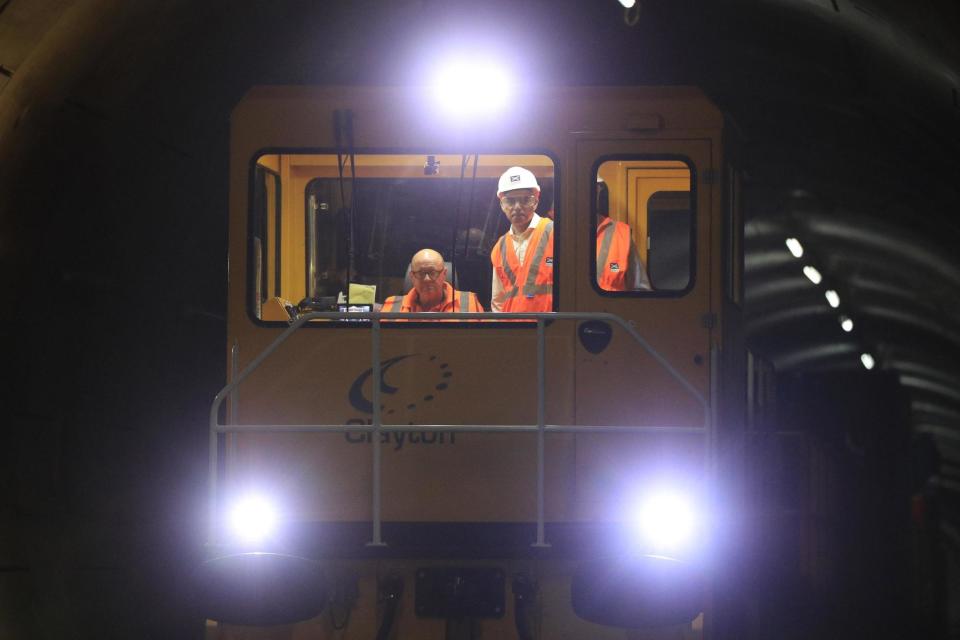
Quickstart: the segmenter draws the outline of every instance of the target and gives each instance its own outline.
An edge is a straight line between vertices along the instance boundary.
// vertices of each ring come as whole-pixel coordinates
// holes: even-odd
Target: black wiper
[[[355,268],[354,207],[357,197],[355,174],[355,163],[353,125],[352,110],[334,110],[334,119],[335,139],[337,154],[338,180],[341,202],[341,207],[347,215],[347,243],[348,255],[347,276],[345,285],[347,302],[349,302],[349,287]],[[347,158],[350,160],[350,182],[351,204],[349,208],[346,203],[344,180],[344,165]],[[347,157],[344,159],[343,138],[345,134],[347,144]]]
[[[468,163],[468,154],[462,154],[460,180],[458,185],[457,202],[452,231],[451,252],[450,260],[453,272],[452,277],[454,290],[458,288],[458,272],[456,263],[457,259],[457,235],[461,215],[462,191],[466,167]],[[469,239],[470,221],[470,213],[472,206],[479,154],[474,154],[473,165],[473,169],[467,211],[467,224],[465,228],[465,235],[463,256],[466,257]]]

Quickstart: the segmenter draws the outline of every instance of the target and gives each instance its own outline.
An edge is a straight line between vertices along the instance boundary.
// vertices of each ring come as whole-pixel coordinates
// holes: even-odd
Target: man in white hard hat
[[[491,307],[493,312],[544,312],[553,310],[553,221],[537,215],[536,210],[540,194],[540,187],[533,173],[524,168],[516,166],[504,171],[499,180],[497,194],[501,208],[512,226],[494,245],[491,255],[493,269]]]

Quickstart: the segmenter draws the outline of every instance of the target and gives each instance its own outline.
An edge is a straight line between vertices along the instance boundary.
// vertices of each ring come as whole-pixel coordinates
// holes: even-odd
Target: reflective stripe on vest
[[[509,264],[507,246],[507,234],[503,235],[500,240],[499,253],[501,257],[501,265],[511,287],[511,291],[515,293],[516,287],[516,275],[512,270]]]
[[[609,252],[615,233],[616,224],[610,222],[603,231],[602,236],[601,244],[598,251],[597,260],[597,270],[598,278],[601,278],[608,263]]]
[[[548,246],[551,241],[553,226],[553,221],[548,221],[540,238],[536,251],[527,271],[528,275],[524,286],[523,293],[528,296],[539,294],[552,293],[553,288],[552,285],[536,285],[536,277],[539,273]]]
[[[476,312],[479,306],[476,296],[473,292],[453,290],[450,306],[442,311],[453,312]],[[390,296],[385,300],[381,311],[386,312],[403,312],[403,303],[407,296]]]
[[[631,239],[629,226],[608,218],[606,224],[601,223],[602,228],[598,236],[597,261],[596,265],[597,282],[600,287],[609,291],[622,291],[626,289],[627,276],[632,266],[630,257]],[[614,262],[619,266],[619,271],[612,271],[609,266]]]
[[[550,284],[537,284],[537,279],[541,274],[548,249],[552,242],[553,221],[544,217],[534,231],[529,243],[537,243],[532,246],[528,245],[527,256],[532,256],[523,265],[519,265],[521,274],[525,274],[522,288],[517,284],[518,275],[511,266],[509,256],[514,246],[507,244],[507,234],[503,235],[495,248],[495,252],[499,253],[499,265],[502,270],[502,276],[504,311],[508,311],[513,305],[512,300],[522,294],[525,300],[532,300],[536,298],[551,295],[553,291],[552,276],[553,265],[549,265]],[[520,302],[521,307],[526,306],[527,302]],[[516,260],[516,252],[512,253]],[[494,255],[494,261],[498,257]]]

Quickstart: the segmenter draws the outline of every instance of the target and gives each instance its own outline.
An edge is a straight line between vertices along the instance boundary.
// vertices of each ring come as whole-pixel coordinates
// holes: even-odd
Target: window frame
[[[288,323],[283,321],[263,320],[253,302],[254,281],[256,277],[253,236],[253,227],[256,219],[255,204],[255,182],[257,167],[266,168],[258,164],[260,158],[267,155],[337,155],[337,148],[297,147],[265,147],[256,150],[250,157],[248,176],[248,199],[246,233],[247,253],[246,296],[245,311],[248,318],[254,325],[266,328],[286,327]],[[560,240],[564,224],[556,222],[562,217],[562,200],[561,196],[562,172],[559,154],[546,148],[512,149],[508,150],[486,148],[472,151],[465,155],[532,156],[538,155],[548,158],[553,165],[554,257],[554,267],[552,313],[559,311],[559,299],[562,244]],[[443,322],[413,319],[418,314],[410,314],[411,319],[402,322],[382,321],[381,328],[400,329],[419,328],[460,329],[472,327],[493,328],[536,328],[536,321],[514,320],[510,321],[485,320],[481,323],[466,320]],[[463,152],[442,148],[395,148],[365,147],[352,149],[354,157],[365,155],[464,155]],[[338,321],[306,323],[305,328],[368,328],[370,323],[344,320]],[[312,180],[306,183],[302,200],[306,211],[307,189]],[[309,251],[305,249],[304,269],[309,269]],[[305,241],[308,230],[304,219]],[[344,180],[349,179],[345,171]],[[341,154],[348,155],[342,149]]]
[[[257,309],[271,297],[269,294],[272,287],[274,296],[281,296],[281,291],[282,207],[282,181],[279,173],[255,161],[252,170],[250,184],[250,195],[251,207],[247,238],[248,250],[248,267],[251,271],[247,298]],[[275,191],[273,195],[273,205],[275,212],[274,229],[269,229],[269,209],[265,209],[260,220],[256,214],[259,174],[275,180]],[[269,269],[267,265],[270,249],[267,245],[271,232],[274,236],[274,282],[269,282]],[[257,258],[254,238],[259,236],[261,240],[260,247],[260,274],[255,267]],[[262,194],[265,203],[269,207],[269,190],[263,187]],[[259,297],[255,282],[259,274]],[[258,154],[258,158],[270,154]]]

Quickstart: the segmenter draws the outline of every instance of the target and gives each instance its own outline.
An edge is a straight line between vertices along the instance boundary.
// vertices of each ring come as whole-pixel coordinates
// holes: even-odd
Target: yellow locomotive
[[[233,111],[231,132],[227,351],[230,379],[210,409],[210,556],[199,577],[210,637],[368,638],[538,638],[705,637],[711,632],[719,485],[715,453],[718,434],[742,420],[745,377],[739,318],[741,247],[734,175],[724,160],[722,114],[695,88],[547,88],[488,107],[470,92],[449,106],[422,87],[261,87],[252,89]],[[471,291],[490,310],[492,247],[509,227],[497,199],[497,177],[514,165],[533,171],[541,188],[537,214],[553,220],[553,311],[536,314],[395,314],[381,307],[386,298],[410,291],[409,259],[418,249],[433,248],[447,260],[446,279],[458,290]],[[600,280],[598,225],[605,214],[627,225],[648,279],[644,286],[612,290]]]

